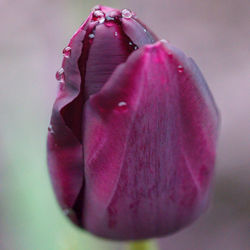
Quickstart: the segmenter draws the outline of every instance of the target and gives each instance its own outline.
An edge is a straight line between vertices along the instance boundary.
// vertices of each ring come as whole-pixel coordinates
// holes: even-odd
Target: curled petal
[[[53,109],[47,142],[48,164],[50,174],[52,182],[58,201],[62,208],[67,209],[71,209],[74,205],[83,183],[83,167],[82,145],[76,137],[69,125],[73,122],[71,118],[73,116],[64,111],[65,107],[71,104],[79,94],[81,86],[81,78],[78,66],[78,60],[81,54],[82,44],[86,31],[84,30],[88,19],[79,29],[70,42],[67,48],[70,48],[70,57],[63,60],[62,66],[64,70],[63,82],[61,84]]]

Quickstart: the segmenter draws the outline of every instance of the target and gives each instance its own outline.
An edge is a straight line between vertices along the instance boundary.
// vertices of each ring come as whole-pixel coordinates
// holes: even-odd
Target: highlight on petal
[[[153,45],[148,45],[131,54],[126,62],[118,66],[108,81],[99,92],[91,96],[85,105],[83,121],[84,125],[83,135],[86,185],[83,203],[84,209],[84,227],[93,233],[103,237],[122,240],[131,239],[139,239],[164,235],[175,231],[192,222],[206,207],[210,182],[213,171],[217,130],[217,116],[214,104],[207,90],[206,84],[191,60],[184,57],[179,57],[175,50],[159,42]],[[178,70],[179,65],[183,66],[183,71]]]

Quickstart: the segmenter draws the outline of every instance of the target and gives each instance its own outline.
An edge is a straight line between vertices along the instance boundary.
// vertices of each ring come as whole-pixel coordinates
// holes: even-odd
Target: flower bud
[[[48,165],[54,189],[58,200],[64,211],[75,224],[99,236],[111,239],[121,240],[142,239],[166,235],[184,227],[196,219],[207,206],[211,180],[213,172],[218,124],[218,113],[213,99],[202,75],[193,60],[187,57],[179,50],[168,43],[158,40],[154,34],[134,16],[132,12],[126,9],[121,11],[98,5],[85,22],[74,35],[69,44],[64,50],[64,58],[61,71],[56,74],[61,84],[53,109],[48,136]]]

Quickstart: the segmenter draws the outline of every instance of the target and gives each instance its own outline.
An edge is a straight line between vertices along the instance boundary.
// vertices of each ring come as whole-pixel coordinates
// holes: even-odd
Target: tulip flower
[[[74,35],[63,52],[64,56],[62,67],[57,73],[56,77],[60,83],[57,97],[54,104],[48,136],[48,165],[53,187],[59,203],[67,216],[78,226],[100,237],[117,240],[135,240],[163,236],[174,232],[193,222],[207,207],[213,174],[218,124],[218,112],[212,96],[200,71],[192,59],[166,41],[159,40],[130,10],[125,9],[121,11],[107,7],[97,6]]]

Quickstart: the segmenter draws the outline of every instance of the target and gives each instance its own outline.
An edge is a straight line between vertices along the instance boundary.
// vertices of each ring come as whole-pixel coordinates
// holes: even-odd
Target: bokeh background
[[[61,51],[67,44],[71,36],[87,16],[91,8],[97,4],[109,5],[118,8],[130,8],[161,38],[165,38],[194,58],[204,74],[220,110],[222,119],[212,203],[206,214],[191,226],[172,236],[156,240],[161,250],[248,250],[250,245],[250,202],[249,198],[250,182],[250,30],[250,0],[209,0],[205,1],[195,0],[143,0],[110,1],[68,0],[0,0],[0,85],[0,230],[0,250],[113,250],[126,249],[126,244],[98,239],[72,226],[59,210],[48,178],[45,149],[47,128],[52,105],[56,95],[57,83],[54,76],[61,63],[62,57]]]

